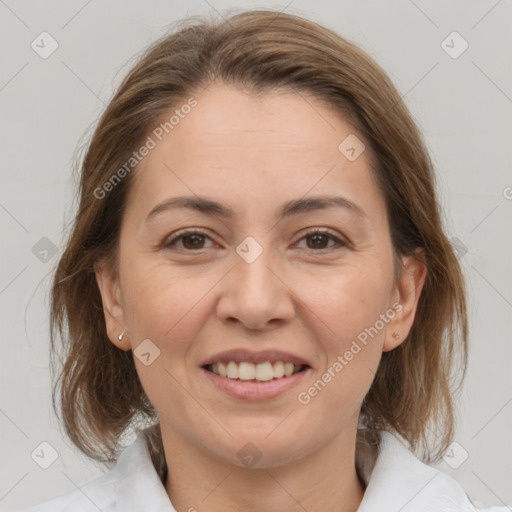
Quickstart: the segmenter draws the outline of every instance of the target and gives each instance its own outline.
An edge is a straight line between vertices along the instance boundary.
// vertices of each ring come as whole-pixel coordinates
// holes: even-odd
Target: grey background
[[[512,315],[511,230],[512,196],[511,154],[512,82],[512,9],[511,0],[477,1],[307,1],[278,2],[192,1],[51,1],[37,2],[0,0],[1,75],[0,92],[2,186],[0,190],[0,211],[2,258],[0,281],[0,309],[2,317],[0,392],[0,510],[12,510],[45,500],[89,482],[104,472],[75,450],[63,435],[51,409],[48,363],[47,302],[48,282],[62,245],[65,222],[70,222],[74,185],[70,170],[75,150],[87,141],[91,128],[138,53],[166,31],[166,25],[187,15],[219,12],[225,16],[225,8],[272,7],[319,21],[357,43],[382,65],[398,87],[423,130],[438,171],[438,185],[447,233],[454,238],[469,285],[471,344],[469,372],[458,406],[457,446],[438,467],[459,481],[473,499],[486,504],[512,503],[512,450],[510,433],[512,424],[511,319]],[[49,32],[59,45],[54,54],[43,60],[30,46],[43,30]],[[454,31],[458,31],[470,47],[456,59],[448,55],[440,44]],[[49,442],[59,457],[45,470],[30,456],[37,447],[50,463],[51,449],[38,447],[42,441]],[[456,51],[462,43],[452,38],[446,41]]]

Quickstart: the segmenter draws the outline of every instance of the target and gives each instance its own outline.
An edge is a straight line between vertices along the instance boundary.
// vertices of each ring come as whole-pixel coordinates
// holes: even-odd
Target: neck
[[[355,431],[349,434],[342,432],[330,443],[301,458],[278,466],[257,468],[244,468],[226,462],[205,452],[190,444],[175,432],[167,430],[162,425],[162,436],[168,468],[165,489],[175,509],[179,512],[191,511],[210,512],[232,511],[301,512],[305,510],[321,510],[325,512],[356,512],[364,494],[364,486],[357,474],[355,463]]]

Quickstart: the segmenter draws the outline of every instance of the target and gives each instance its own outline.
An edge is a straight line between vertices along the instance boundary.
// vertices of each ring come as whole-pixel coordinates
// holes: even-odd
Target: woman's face
[[[164,436],[241,467],[259,458],[257,467],[272,467],[304,456],[355,436],[361,404],[375,375],[383,350],[391,350],[403,341],[411,326],[424,275],[419,264],[410,258],[399,280],[394,281],[392,247],[384,200],[370,168],[368,150],[348,123],[311,97],[282,91],[256,96],[227,86],[213,85],[196,96],[197,106],[180,110],[179,122],[150,134],[155,144],[136,169],[122,224],[117,274],[98,269],[97,275],[103,299],[109,337],[119,348],[134,350],[136,369],[147,395],[159,414]],[[221,361],[232,377],[213,374],[223,369],[204,365]],[[298,374],[280,377],[292,362]],[[122,342],[116,339],[122,331],[126,333]]]

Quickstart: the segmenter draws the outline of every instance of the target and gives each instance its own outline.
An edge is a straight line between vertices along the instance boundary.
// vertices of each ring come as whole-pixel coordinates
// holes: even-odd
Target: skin
[[[355,470],[355,442],[360,407],[373,379],[383,351],[394,350],[410,331],[425,278],[426,266],[414,257],[403,258],[403,272],[394,280],[392,247],[383,194],[378,188],[370,165],[369,147],[354,161],[349,161],[337,147],[350,134],[358,133],[344,119],[311,97],[281,90],[258,96],[215,83],[195,97],[199,104],[155,147],[137,168],[122,224],[117,270],[101,264],[96,271],[110,340],[122,350],[134,349],[146,338],[160,349],[160,354],[148,367],[135,358],[138,375],[146,392],[160,416],[164,448],[170,474],[164,486],[178,512],[194,508],[203,512],[234,510],[279,512],[304,510],[357,511],[365,490]],[[305,358],[312,368],[300,385],[270,400],[252,402],[231,397],[212,385],[199,367],[202,361],[221,351],[240,347],[254,351],[277,348]],[[307,389],[348,349],[359,333],[370,326],[397,301],[403,308],[306,406],[297,401],[298,393]],[[277,210],[286,201],[325,194],[342,196],[359,205],[366,215],[360,217],[344,207],[312,211],[278,221]],[[165,211],[146,221],[147,214],[162,201],[180,195],[204,196],[232,207],[234,218],[224,219],[181,208]],[[246,263],[235,250],[248,235],[254,238],[264,251],[253,263]],[[166,239],[184,228],[203,228],[207,238],[177,240],[175,247],[163,247]],[[256,466],[246,468],[236,453],[250,441],[262,455]],[[311,239],[305,235],[318,226],[349,245],[340,245],[332,238]],[[124,331],[123,341],[116,339]]]

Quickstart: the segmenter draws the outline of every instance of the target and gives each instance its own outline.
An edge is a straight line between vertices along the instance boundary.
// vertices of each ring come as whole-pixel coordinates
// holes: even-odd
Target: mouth
[[[238,362],[234,361],[223,362],[219,362],[212,364],[207,364],[202,366],[203,369],[218,376],[237,381],[265,382],[285,379],[305,371],[311,367],[305,364],[297,364],[287,361],[277,361],[273,362],[267,361],[255,364],[251,362],[245,361]]]
[[[219,362],[206,364],[200,367],[203,374],[212,386],[221,393],[236,399],[254,403],[261,402],[265,403],[286,394],[299,386],[304,386],[305,379],[314,370],[307,364],[296,365],[290,362],[276,361],[272,363],[268,361],[257,363],[228,361],[230,362]]]
[[[221,352],[207,358],[200,363],[200,368],[204,376],[214,389],[237,399],[248,400],[252,402],[270,400],[286,394],[307,380],[309,375],[313,374],[313,369],[308,360],[296,354],[277,349],[267,349],[256,352],[241,348]]]

